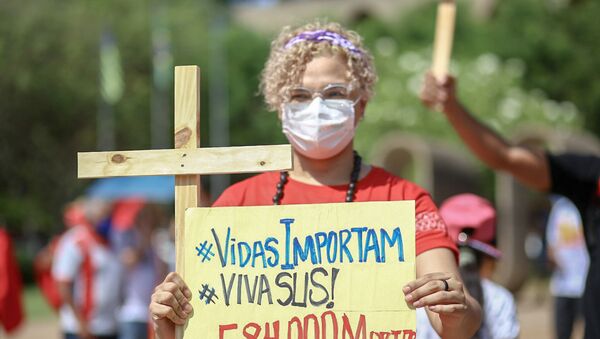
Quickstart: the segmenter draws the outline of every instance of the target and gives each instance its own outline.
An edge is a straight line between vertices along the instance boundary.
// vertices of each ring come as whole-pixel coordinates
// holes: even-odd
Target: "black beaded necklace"
[[[346,193],[345,202],[352,202],[355,197],[355,191],[359,176],[362,162],[361,156],[355,151],[353,151],[353,168],[350,177],[350,182]],[[276,186],[276,192],[272,199],[275,206],[276,205],[280,205],[283,194],[283,190],[285,186],[288,181],[289,173],[286,171],[280,171],[280,179]]]

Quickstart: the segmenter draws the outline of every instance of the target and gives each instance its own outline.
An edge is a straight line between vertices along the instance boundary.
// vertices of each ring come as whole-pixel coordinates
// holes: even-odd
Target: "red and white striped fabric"
[[[76,305],[87,321],[89,331],[95,335],[111,335],[117,332],[117,321],[114,313],[119,304],[120,276],[120,267],[118,263],[118,259],[106,244],[101,241],[88,226],[75,226],[61,237],[55,256],[52,269],[52,274],[57,281],[73,283],[73,299]],[[79,333],[79,324],[73,311],[68,305],[63,304],[60,310],[61,326],[64,333]]]

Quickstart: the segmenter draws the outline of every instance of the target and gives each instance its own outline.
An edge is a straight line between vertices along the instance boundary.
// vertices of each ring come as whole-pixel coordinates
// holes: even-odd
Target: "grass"
[[[48,304],[37,287],[33,285],[29,285],[24,287],[24,304],[26,316],[29,321],[35,320],[39,320],[51,318],[56,316],[56,314],[52,308]]]

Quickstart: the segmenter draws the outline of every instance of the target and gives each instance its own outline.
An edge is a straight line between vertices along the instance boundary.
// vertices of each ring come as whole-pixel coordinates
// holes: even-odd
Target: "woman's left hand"
[[[427,274],[409,283],[402,288],[405,295],[405,299],[408,305],[416,308],[425,307],[429,310],[438,314],[444,323],[450,324],[460,325],[468,309],[466,296],[462,281],[454,273],[445,273],[440,272]]]

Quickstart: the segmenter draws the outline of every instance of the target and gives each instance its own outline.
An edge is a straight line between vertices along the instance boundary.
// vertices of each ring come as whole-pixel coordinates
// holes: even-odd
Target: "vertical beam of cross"
[[[175,149],[195,149],[200,147],[200,71],[198,66],[179,66],[175,67],[174,122]],[[177,244],[183,244],[185,237],[185,220],[184,218],[186,209],[192,207],[198,207],[200,203],[201,188],[199,175],[175,175],[175,240]],[[176,246],[176,269],[178,273],[183,275],[184,262],[185,258],[182,246]]]
[[[175,149],[193,149],[200,148],[200,71],[198,66],[176,66],[175,71],[174,112],[174,141]],[[183,245],[185,238],[185,209],[192,207],[196,207],[200,205],[201,188],[199,175],[175,175],[175,231],[176,253],[176,270],[180,275],[184,276],[184,262],[185,258]],[[176,339],[183,339],[184,331],[183,326],[176,326]]]

